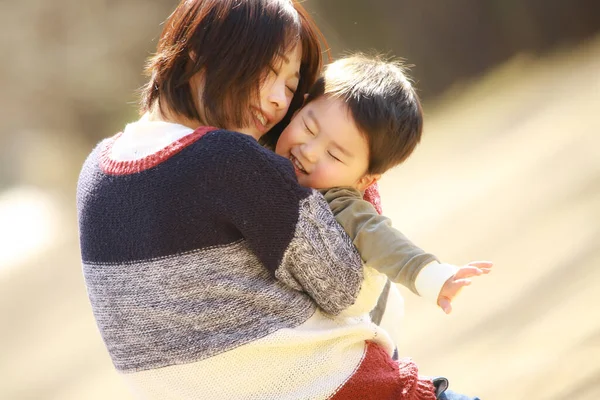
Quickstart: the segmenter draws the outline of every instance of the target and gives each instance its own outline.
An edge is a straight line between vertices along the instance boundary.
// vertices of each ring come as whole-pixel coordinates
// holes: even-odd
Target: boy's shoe
[[[445,399],[445,397],[441,397],[448,388],[449,384],[448,380],[446,378],[442,377],[434,377],[433,379],[432,377],[433,384],[435,388],[436,399]]]

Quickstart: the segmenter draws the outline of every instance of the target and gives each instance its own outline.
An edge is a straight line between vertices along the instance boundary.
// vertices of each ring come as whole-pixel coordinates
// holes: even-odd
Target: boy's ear
[[[306,101],[308,97],[308,93],[305,93],[303,97],[303,100],[302,107],[299,108],[303,108],[306,104]]]
[[[376,182],[380,179],[382,175],[380,174],[365,174],[357,183],[356,187],[360,192],[364,192],[367,188]]]

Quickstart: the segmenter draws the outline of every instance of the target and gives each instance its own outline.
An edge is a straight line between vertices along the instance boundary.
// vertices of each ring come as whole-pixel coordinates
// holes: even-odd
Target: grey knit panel
[[[300,203],[300,213],[294,237],[284,256],[282,264],[276,272],[277,278],[291,287],[307,292],[324,311],[335,316],[354,303],[360,290],[363,279],[363,272],[362,261],[350,238],[336,221],[324,197],[316,190],[313,194]]]
[[[298,326],[312,316],[316,308],[308,296],[275,280],[247,247],[244,241],[230,245],[206,249],[176,256],[122,264],[84,264],[83,268],[89,296],[100,331],[116,368],[124,373],[198,361],[260,338],[280,329]]]

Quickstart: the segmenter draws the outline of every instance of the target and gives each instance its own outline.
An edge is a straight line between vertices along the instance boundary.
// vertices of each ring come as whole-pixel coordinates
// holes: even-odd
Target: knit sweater
[[[372,295],[362,287],[363,265],[349,238],[338,225],[321,193],[298,186],[291,163],[263,148],[250,136],[204,127],[193,132],[176,124],[141,121],[129,125],[123,133],[100,143],[86,160],[80,175],[77,194],[83,272],[94,315],[112,361],[141,399],[434,399],[432,382],[418,379],[415,365],[407,360],[399,364],[391,360],[393,344],[385,332],[370,321],[360,305],[363,300],[372,301]]]

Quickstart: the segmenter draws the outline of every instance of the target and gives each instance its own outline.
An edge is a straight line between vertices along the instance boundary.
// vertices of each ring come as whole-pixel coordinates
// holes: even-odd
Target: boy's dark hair
[[[150,78],[147,84],[141,88],[140,112],[145,113],[158,106],[162,114],[166,105],[171,112],[208,125],[219,127],[244,126],[248,124],[250,105],[258,101],[260,85],[269,66],[298,43],[302,44],[302,56],[299,85],[291,104],[287,117],[300,107],[303,100],[302,96],[315,81],[321,69],[321,49],[319,41],[323,36],[301,5],[294,0],[183,0],[165,22],[155,55],[148,60],[146,71]],[[192,77],[200,71],[204,72],[204,83],[200,111],[189,82]],[[279,125],[272,130],[281,129]]]
[[[380,174],[401,163],[408,158],[420,141],[423,125],[422,109],[419,98],[405,73],[405,67],[398,61],[386,61],[381,56],[369,57],[362,54],[356,54],[339,60],[327,66],[325,72],[310,89],[306,103],[317,99],[322,96],[333,96],[344,101],[355,123],[368,142],[369,152],[368,174]]]

